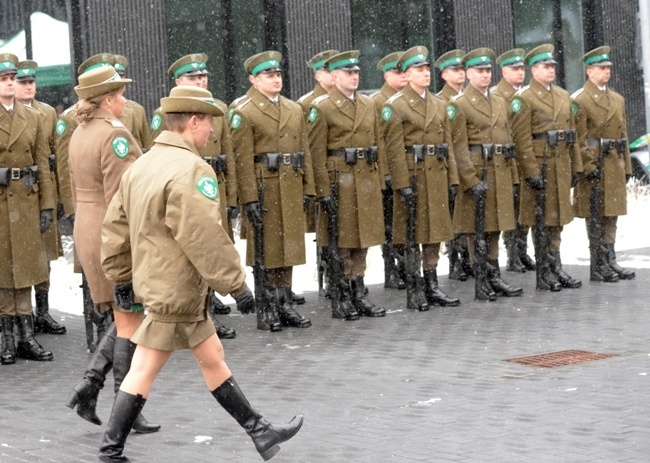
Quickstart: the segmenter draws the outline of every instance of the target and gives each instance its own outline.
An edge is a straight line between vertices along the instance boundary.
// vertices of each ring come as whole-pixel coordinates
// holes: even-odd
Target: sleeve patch
[[[514,98],[511,102],[511,109],[514,113],[518,113],[520,112],[522,107],[522,103],[520,99],[518,98]]]
[[[234,108],[230,108],[228,112],[227,117],[228,122],[231,122],[234,111]]]
[[[579,108],[577,104],[574,101],[571,105],[572,111],[574,116],[576,116],[578,112]]]
[[[391,108],[387,106],[384,106],[382,110],[382,119],[387,122],[388,122],[391,120],[393,112]]]
[[[314,123],[317,118],[318,114],[318,110],[314,107],[313,106],[310,110],[308,117],[308,121],[311,123]]]
[[[56,127],[56,133],[60,136],[62,136],[65,132],[66,128],[66,124],[65,120],[61,119],[60,118],[57,122]]]
[[[112,143],[112,147],[116,155],[121,159],[125,159],[129,152],[129,142],[126,138],[121,136],[118,136],[113,139]]]
[[[238,114],[234,114],[231,121],[231,129],[235,130],[238,129],[241,123],[241,116]]]
[[[151,127],[154,131],[155,131],[159,129],[161,125],[162,121],[162,117],[158,114],[157,114],[152,118]]]
[[[457,111],[455,106],[451,105],[448,105],[446,110],[448,118],[451,121],[455,118],[456,114]]]
[[[197,182],[196,186],[199,191],[206,197],[211,200],[215,200],[218,196],[218,187],[215,179],[209,176],[202,176]]]

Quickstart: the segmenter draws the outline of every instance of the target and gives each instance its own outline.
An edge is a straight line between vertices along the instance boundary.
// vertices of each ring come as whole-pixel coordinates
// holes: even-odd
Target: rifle
[[[254,292],[258,321],[264,319],[264,308],[268,305],[269,295],[267,292],[267,276],[265,264],[264,247],[264,227],[263,223],[254,224],[249,222],[254,229],[254,262],[253,266],[254,284]],[[260,206],[260,211],[264,212],[264,196],[263,171],[260,176],[260,185],[258,188],[258,199]]]
[[[475,225],[475,235],[474,239],[475,253],[475,294],[477,295],[484,292],[483,288],[487,283],[487,275],[486,271],[487,259],[487,244],[485,236],[485,214],[486,198],[487,194],[476,196]],[[493,145],[485,143],[482,147],[483,161],[480,178],[481,183],[487,186],[487,169],[488,157]]]
[[[412,203],[408,203],[407,207],[408,211],[406,241],[404,253],[407,296],[407,308],[415,310],[421,310],[421,303],[422,287],[422,283],[419,277],[419,272],[421,264],[421,259],[419,246],[415,243],[416,221],[416,213],[417,199]],[[414,173],[411,177],[410,182],[414,197],[417,198],[417,175],[414,165]]]
[[[83,313],[85,328],[87,348],[90,352],[94,352],[96,346],[94,340],[94,305],[91,296],[87,280],[82,270],[82,285],[81,283],[83,302]]]
[[[327,275],[327,269],[329,266],[328,249],[325,247],[317,245],[317,278],[318,284],[319,296],[324,297],[329,297],[329,288],[325,288],[325,280],[329,281],[329,275]],[[316,221],[318,221],[319,204],[316,201],[315,205],[315,209]]]
[[[383,255],[385,263],[385,268],[389,271],[385,276],[385,283],[387,283],[390,277],[390,273],[394,271],[396,264],[395,248],[393,242],[393,205],[394,195],[392,186],[388,186],[385,191],[382,191],[382,197],[385,227],[385,242],[382,248]]]
[[[600,178],[595,178],[592,183],[592,189],[590,194],[589,221],[588,236],[589,234],[590,255],[591,275],[599,273],[603,257],[602,227],[599,219],[600,187]],[[596,170],[603,176],[602,166],[603,156],[602,139],[598,146],[599,150],[596,160]]]
[[[343,278],[343,272],[342,263],[339,255],[338,246],[338,222],[337,218],[338,204],[338,185],[336,173],[336,169],[334,169],[334,178],[331,184],[331,197],[334,204],[334,212],[328,212],[328,244],[329,284],[329,293],[331,300],[331,304],[333,312],[340,311],[341,289],[341,282]]]
[[[536,278],[536,289],[541,290],[547,290],[551,288],[545,280],[546,270],[550,264],[548,260],[548,248],[550,240],[545,225],[545,210],[546,194],[545,189],[537,192],[534,210],[535,214],[535,241],[534,246],[535,250]],[[547,155],[548,147],[552,140],[548,137],[544,150],[541,168],[542,185],[546,186],[547,178]]]

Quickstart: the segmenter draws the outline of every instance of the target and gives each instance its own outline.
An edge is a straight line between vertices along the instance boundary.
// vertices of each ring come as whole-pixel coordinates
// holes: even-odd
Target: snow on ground
[[[624,266],[636,268],[650,268],[650,256],[635,254],[633,250],[650,247],[648,219],[650,215],[650,195],[646,189],[641,189],[628,194],[628,215],[619,217],[616,248],[619,255],[619,263]],[[66,256],[52,263],[50,298],[50,306],[54,309],[73,314],[82,315],[81,275],[74,273],[69,250]],[[589,265],[589,250],[584,219],[576,219],[565,227],[562,236],[562,260],[564,265]],[[294,290],[298,293],[317,290],[316,254],[313,234],[306,234],[307,264],[294,267]],[[380,246],[369,249],[365,282],[370,285],[383,283],[383,262]],[[448,274],[448,259],[442,254],[438,268],[439,275]],[[241,256],[245,256],[246,241],[237,239],[235,244]],[[503,268],[506,261],[506,252],[501,241],[500,263]],[[253,289],[252,268],[247,268],[247,283]],[[529,254],[535,254],[529,236]],[[228,297],[223,299],[226,304],[235,302]]]

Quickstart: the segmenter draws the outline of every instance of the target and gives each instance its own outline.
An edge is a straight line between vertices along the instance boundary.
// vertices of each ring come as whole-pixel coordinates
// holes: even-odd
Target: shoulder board
[[[251,100],[251,98],[246,97],[242,97],[246,99],[240,100],[241,99],[235,100],[237,103],[236,110],[239,110],[249,103]]]
[[[231,104],[232,106],[236,106],[237,105],[242,101],[248,97],[246,94],[235,99]]]
[[[491,87],[490,86],[489,92],[492,93],[497,90],[498,90],[498,86],[496,85]]]
[[[115,119],[105,119],[115,128],[125,128],[124,124],[120,121]]]
[[[369,95],[370,98],[373,98],[381,93],[380,91],[376,91]]]
[[[442,97],[443,93],[444,92],[440,91],[436,93],[435,96]]]
[[[574,99],[580,95],[584,90],[584,88],[580,88],[572,94],[571,95],[571,99]]]
[[[307,98],[313,94],[313,90],[300,97],[297,101],[299,103],[303,101]]]
[[[322,95],[316,98],[312,101],[312,105],[316,105],[320,104],[324,100],[329,98],[329,96],[327,93],[326,95]]]
[[[515,95],[518,96],[522,94],[526,91],[530,89],[530,87],[531,86],[527,85],[523,87],[516,92]]]
[[[450,103],[457,101],[460,98],[464,96],[464,94],[462,93],[455,95],[450,99]]]
[[[398,92],[389,98],[386,102],[387,103],[391,103],[391,104],[396,100],[404,96],[402,92]]]

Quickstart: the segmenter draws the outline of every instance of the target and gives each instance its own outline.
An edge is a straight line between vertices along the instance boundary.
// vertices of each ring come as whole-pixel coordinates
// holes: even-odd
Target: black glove
[[[476,184],[469,188],[469,191],[472,195],[477,200],[486,196],[487,192],[487,186],[482,182],[480,182]]]
[[[227,213],[229,218],[232,220],[236,218],[238,214],[237,211],[237,207],[235,206],[228,206],[227,209]]]
[[[74,212],[73,214],[70,214],[67,218],[70,223],[70,225],[74,231],[75,216]]]
[[[51,226],[53,222],[53,209],[46,209],[40,211],[40,232],[43,233],[48,230]]]
[[[57,220],[61,220],[65,215],[65,211],[63,203],[58,203],[57,206]]]
[[[384,178],[385,184],[387,189],[392,189],[392,180],[390,175],[385,175]]]
[[[320,204],[323,208],[326,213],[329,214],[336,213],[336,207],[335,202],[331,196],[325,196],[320,199]]]
[[[571,187],[575,187],[580,179],[580,173],[574,172],[571,175]]]
[[[263,224],[261,213],[261,208],[259,202],[255,201],[245,205],[245,209],[247,217],[250,223],[255,227]]]
[[[544,180],[542,176],[540,175],[535,175],[527,178],[526,177],[526,181],[530,187],[537,191],[541,191],[545,190],[546,185]]]
[[[600,170],[601,169],[597,168],[586,174],[586,179],[591,180],[596,180],[600,179]]]
[[[416,196],[413,191],[410,187],[406,187],[399,190],[402,197],[402,198],[406,201],[407,205],[413,206],[416,202]]]
[[[450,185],[448,189],[449,199],[449,201],[453,203],[455,201],[457,194],[457,185]]]
[[[115,285],[114,290],[114,300],[117,305],[122,308],[126,310],[131,310],[131,306],[134,302],[134,298],[135,298],[133,290],[132,282],[128,282],[123,284]]]
[[[237,305],[237,309],[243,314],[255,313],[255,299],[253,294],[247,286],[246,288],[240,295],[236,296],[233,295]]]
[[[304,195],[303,198],[303,210],[306,211],[307,211],[310,203],[313,197],[314,196],[308,195]]]

